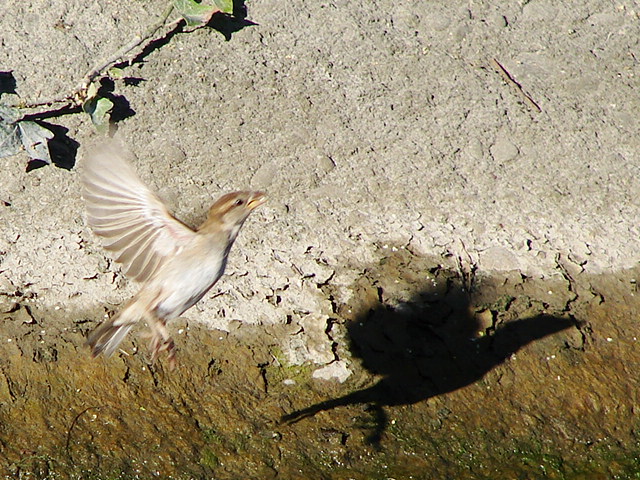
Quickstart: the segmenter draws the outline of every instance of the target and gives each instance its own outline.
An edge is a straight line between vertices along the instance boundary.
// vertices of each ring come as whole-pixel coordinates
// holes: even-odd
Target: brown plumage
[[[168,351],[170,365],[174,364],[175,346],[166,329],[166,322],[179,316],[201,299],[223,274],[230,249],[242,225],[252,210],[264,203],[265,197],[262,192],[242,191],[227,194],[218,199],[209,210],[208,217],[198,229],[194,230],[172,216],[162,201],[143,184],[129,163],[125,160],[121,149],[113,143],[106,143],[87,156],[82,177],[88,224],[97,235],[103,238],[104,248],[116,252],[116,261],[122,263],[127,276],[143,284],[138,293],[124,305],[120,312],[96,328],[89,336],[87,342],[94,356],[104,353],[107,357],[113,353],[134,324],[143,319],[151,328],[150,348],[154,360],[161,351]]]

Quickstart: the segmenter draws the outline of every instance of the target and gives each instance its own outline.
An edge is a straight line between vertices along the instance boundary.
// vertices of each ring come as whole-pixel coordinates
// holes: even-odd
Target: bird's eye
[[[242,206],[244,204],[244,200],[240,199],[238,199],[234,202],[234,206]]]

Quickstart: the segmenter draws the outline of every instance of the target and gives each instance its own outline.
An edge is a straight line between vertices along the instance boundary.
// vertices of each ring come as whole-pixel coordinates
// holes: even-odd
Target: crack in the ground
[[[565,306],[564,311],[571,312],[573,304],[579,299],[580,295],[578,294],[576,281],[575,280],[561,260],[561,254],[556,252],[555,261],[556,267],[559,271],[568,284],[567,288],[569,292],[573,294],[573,297],[568,298]]]
[[[576,346],[571,345],[567,343],[567,348],[584,351],[589,340],[593,334],[593,330],[590,327],[587,322],[579,320],[576,314],[576,308],[582,300],[584,290],[588,292],[595,298],[600,298],[600,303],[604,303],[604,297],[590,286],[585,288],[579,283],[569,271],[566,265],[563,263],[561,254],[557,253],[555,257],[556,266],[567,283],[567,289],[571,294],[568,299],[563,310],[569,317],[574,322],[575,328],[579,333],[581,338],[580,344]],[[567,260],[581,269],[580,273],[584,272],[584,268],[581,264],[574,261],[568,255]]]
[[[339,361],[340,359],[338,353],[339,342],[334,338],[332,332],[333,326],[339,323],[338,319],[332,318],[327,318],[327,326],[325,330],[325,333],[330,342],[332,354],[333,354],[333,361]]]

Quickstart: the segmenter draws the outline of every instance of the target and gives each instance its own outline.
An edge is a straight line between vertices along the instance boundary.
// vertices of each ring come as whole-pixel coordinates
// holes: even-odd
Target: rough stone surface
[[[136,441],[122,432],[142,422],[153,436],[154,422],[123,413],[140,394],[136,408],[151,409],[156,388],[182,439],[200,432],[197,443],[148,442],[156,469],[176,476],[186,462],[198,465],[182,472],[227,479],[248,472],[261,479],[295,467],[318,479],[354,461],[365,479],[384,469],[397,479],[428,470],[454,479],[471,470],[486,478],[531,476],[535,470],[497,472],[486,465],[544,464],[546,471],[557,467],[549,458],[572,459],[597,459],[615,447],[605,439],[620,438],[621,459],[638,456],[622,445],[636,445],[632,414],[637,409],[635,323],[640,201],[638,94],[640,10],[632,0],[569,2],[542,0],[511,2],[306,1],[247,1],[247,24],[226,22],[227,39],[210,27],[171,35],[143,52],[113,85],[126,117],[117,123],[117,133],[136,155],[135,167],[181,219],[196,226],[218,194],[237,189],[266,189],[270,202],[251,216],[231,253],[226,276],[186,316],[193,334],[178,334],[180,322],[170,325],[187,368],[175,378],[151,375],[137,331],[113,362],[90,363],[82,336],[136,291],[85,224],[79,177],[88,146],[98,137],[86,117],[78,113],[46,119],[60,128],[54,166],[26,170],[26,154],[0,159],[0,311],[3,318],[0,363],[0,458],[16,472],[25,463],[42,474],[52,464],[39,458],[74,459],[82,473],[106,465],[116,473],[124,456],[107,453],[106,445]],[[81,2],[77,0],[7,0],[0,5],[0,72],[12,71],[18,96],[28,102],[70,93],[90,67],[147,28],[167,2]],[[545,326],[546,315],[579,323],[544,339],[518,329],[494,337],[508,322],[537,317]],[[261,421],[316,404],[322,407],[286,430]],[[65,445],[76,414],[107,402],[104,398],[116,398],[108,408],[79,415],[81,456]],[[354,373],[343,383],[312,378],[329,365],[344,365]],[[464,354],[459,345],[483,355],[464,358],[473,374],[461,373],[451,356]],[[222,425],[197,406],[206,394],[206,407],[229,413],[229,424]],[[43,399],[62,412],[50,419],[41,409]],[[101,422],[96,436],[89,433],[94,413]],[[370,336],[353,326],[355,320],[375,330]],[[451,451],[476,460],[473,466],[451,456]],[[494,58],[509,72],[512,82],[495,69]],[[246,448],[262,452],[246,465]],[[39,452],[30,438],[48,439]],[[548,446],[560,437],[567,440],[553,452]],[[65,395],[67,386],[79,390],[76,400]],[[420,312],[441,322],[417,322]],[[493,418],[497,407],[506,409],[500,420]],[[401,449],[403,463],[390,465]],[[91,450],[100,433],[106,440]],[[17,440],[8,455],[8,437]],[[296,444],[297,434],[311,443]],[[396,392],[415,391],[406,399]]]
[[[336,380],[341,383],[344,383],[350,376],[352,372],[349,369],[346,361],[338,361],[325,366],[318,369],[313,372],[312,377],[318,379],[329,380]]]

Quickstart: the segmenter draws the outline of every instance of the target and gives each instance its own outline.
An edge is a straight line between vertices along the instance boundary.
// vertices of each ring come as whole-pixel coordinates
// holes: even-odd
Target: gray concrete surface
[[[124,96],[136,114],[118,123],[118,134],[136,155],[139,174],[163,195],[178,217],[197,223],[214,197],[233,189],[260,188],[269,192],[269,203],[249,220],[231,256],[227,276],[186,316],[219,329],[232,330],[242,323],[265,324],[292,322],[304,329],[307,339],[284,342],[291,361],[325,363],[333,359],[323,335],[333,306],[321,288],[330,280],[346,302],[357,270],[373,260],[375,248],[407,248],[416,254],[441,256],[443,264],[484,273],[515,270],[541,279],[559,275],[557,255],[591,273],[613,272],[637,265],[639,211],[638,96],[640,9],[635,1],[559,2],[536,0],[497,5],[491,2],[297,1],[249,1],[247,19],[256,24],[233,32],[229,41],[210,28],[176,35],[125,70],[126,76],[141,79],[135,86],[117,80],[115,93]],[[66,309],[72,319],[91,306],[120,303],[135,291],[84,224],[79,177],[87,144],[97,136],[85,116],[73,115],[48,120],[66,127],[79,146],[71,171],[50,166],[26,172],[26,155],[0,159],[0,219],[0,291],[26,290],[42,307]],[[0,8],[0,70],[14,72],[19,96],[32,101],[72,90],[89,67],[144,29],[165,6],[161,1],[100,2],[8,0]],[[494,67],[495,58],[540,108],[539,112]]]

